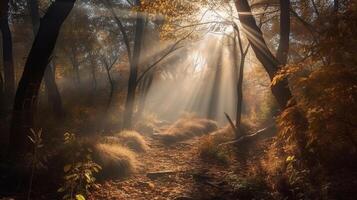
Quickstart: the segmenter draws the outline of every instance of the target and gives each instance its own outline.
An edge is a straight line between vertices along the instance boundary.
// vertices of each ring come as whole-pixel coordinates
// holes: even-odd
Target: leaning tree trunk
[[[45,85],[47,90],[48,100],[49,104],[52,104],[52,109],[54,113],[57,118],[62,118],[64,115],[64,110],[63,108],[61,96],[56,83],[55,80],[55,75],[54,70],[55,66],[52,60],[51,60],[49,64],[49,66],[45,72],[44,79]],[[36,33],[37,34],[40,22],[40,19],[37,0],[27,0],[29,10],[31,14],[32,25],[33,27],[33,32],[36,37]]]
[[[29,129],[33,127],[34,117],[34,112],[35,114],[39,89],[47,66],[51,55],[55,46],[58,35],[62,24],[74,6],[75,0],[56,0],[48,9],[41,21],[39,28],[25,65],[23,73],[20,81],[18,87],[15,98],[13,112],[13,116],[11,124],[10,137],[10,143],[9,147],[10,153],[15,155],[15,157],[21,156],[25,154],[29,148],[29,144],[27,136],[29,133]]]
[[[132,125],[132,120],[134,111],[135,95],[136,90],[137,86],[137,77],[139,61],[140,57],[142,40],[143,36],[144,26],[144,20],[138,13],[136,22],[135,41],[133,53],[132,60],[130,67],[130,71],[128,85],[128,89],[127,93],[125,109],[124,114],[123,128],[126,129],[131,129]],[[137,0],[136,5],[140,7],[140,2],[141,1]]]
[[[272,81],[280,67],[280,63],[273,55],[267,46],[265,41],[261,29],[257,25],[255,20],[252,14],[250,6],[247,0],[237,0],[235,2],[241,24],[249,42],[257,58],[261,63],[265,69],[269,76]],[[288,102],[291,98],[291,93],[289,88],[287,79],[285,79],[271,86],[272,92],[278,103],[280,108],[283,109],[286,107]]]
[[[14,95],[15,87],[15,74],[14,69],[13,54],[12,39],[11,32],[9,27],[8,18],[8,5],[9,1],[8,0],[4,0],[1,2],[0,19],[0,28],[2,35],[3,60],[4,78],[4,87],[5,101],[7,106],[11,104],[12,99]]]

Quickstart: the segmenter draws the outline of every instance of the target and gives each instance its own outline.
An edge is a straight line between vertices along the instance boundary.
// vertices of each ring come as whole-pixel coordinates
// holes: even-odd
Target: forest
[[[357,2],[353,0],[0,0],[0,200],[258,200],[357,200]]]

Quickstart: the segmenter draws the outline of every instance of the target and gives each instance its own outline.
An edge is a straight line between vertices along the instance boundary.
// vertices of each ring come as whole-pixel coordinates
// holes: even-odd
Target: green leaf
[[[84,196],[80,194],[78,194],[74,197],[76,197],[76,200],[86,200]]]

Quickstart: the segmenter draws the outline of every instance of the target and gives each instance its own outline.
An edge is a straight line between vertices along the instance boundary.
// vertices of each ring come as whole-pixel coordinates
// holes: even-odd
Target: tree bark
[[[287,63],[289,48],[290,25],[290,0],[280,0],[280,40],[276,56],[280,64],[284,65]]]
[[[257,58],[261,63],[265,69],[268,74],[270,79],[272,80],[278,71],[280,63],[273,55],[267,46],[265,41],[261,29],[257,25],[255,20],[252,14],[250,6],[247,0],[236,0],[235,2],[241,24],[249,42]],[[286,107],[288,102],[291,98],[291,93],[289,88],[287,79],[285,79],[270,87],[274,96],[275,97],[280,108],[283,109]]]
[[[8,6],[9,1],[8,0],[5,0],[1,2],[0,28],[2,35],[3,60],[4,76],[4,94],[6,95],[5,99],[6,105],[10,105],[11,104],[15,89],[15,75],[14,68],[13,53],[12,38],[8,20]]]
[[[63,108],[61,96],[56,83],[55,80],[55,71],[54,73],[55,66],[52,60],[51,60],[49,64],[49,66],[45,72],[44,79],[45,85],[47,90],[48,100],[49,104],[52,104],[52,109],[54,113],[56,118],[62,118],[64,115],[64,110]],[[38,8],[38,4],[37,0],[27,0],[28,8],[30,12],[31,16],[32,23],[34,36],[37,34],[40,22],[40,17]]]
[[[135,95],[136,90],[137,86],[137,79],[138,67],[140,59],[141,48],[142,40],[144,29],[144,24],[145,20],[138,14],[137,13],[136,26],[135,37],[135,41],[133,53],[132,60],[130,67],[130,72],[128,84],[128,89],[127,93],[125,109],[124,114],[123,128],[126,129],[131,129],[132,125],[132,120],[134,111]],[[138,0],[136,2],[136,6],[140,6],[140,1]]]
[[[64,111],[62,101],[57,85],[55,81],[55,75],[54,70],[55,66],[52,61],[50,63],[46,70],[45,71],[44,79],[46,88],[47,90],[48,97],[48,101],[51,105],[52,103],[52,109],[56,117],[59,119],[63,118],[65,114]]]
[[[56,0],[48,9],[40,24],[39,29],[34,41],[25,65],[23,73],[20,81],[18,87],[15,98],[13,110],[13,116],[11,124],[9,152],[16,157],[25,155],[29,147],[29,141],[27,137],[29,133],[29,129],[33,127],[34,117],[40,85],[42,80],[51,55],[55,46],[58,35],[62,24],[74,6],[75,0]]]
[[[141,83],[141,88],[140,92],[141,96],[139,101],[138,110],[138,118],[141,117],[141,116],[145,109],[146,100],[148,93],[153,81],[154,75],[151,71],[147,76],[145,76]]]

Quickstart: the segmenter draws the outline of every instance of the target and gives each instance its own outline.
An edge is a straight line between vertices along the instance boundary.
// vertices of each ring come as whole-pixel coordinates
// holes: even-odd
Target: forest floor
[[[102,183],[98,190],[92,192],[90,199],[129,199],[133,200],[140,199],[153,199],[157,200],[168,199],[179,200],[202,199],[253,199],[257,195],[254,187],[246,187],[243,182],[239,184],[239,180],[244,180],[248,175],[245,170],[248,166],[235,158],[227,165],[207,163],[200,158],[199,153],[199,147],[202,136],[170,145],[166,145],[157,140],[150,138],[146,138],[149,143],[150,149],[145,153],[139,155],[137,159],[140,163],[137,172],[132,176],[123,180],[113,180]],[[256,147],[253,154],[248,157],[253,159],[261,153],[263,148]],[[236,177],[237,182],[233,185],[228,181],[228,177]],[[264,191],[259,187],[259,193],[269,194],[268,190]]]

